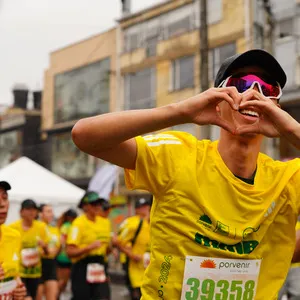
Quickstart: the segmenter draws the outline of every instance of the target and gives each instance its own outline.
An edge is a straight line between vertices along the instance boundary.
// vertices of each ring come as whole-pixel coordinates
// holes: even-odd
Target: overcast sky
[[[22,83],[27,85],[30,90],[35,89],[42,89],[43,85],[43,72],[48,66],[50,52],[69,44],[106,30],[114,26],[115,20],[119,18],[121,9],[120,0],[0,0],[0,64],[1,68],[0,81],[0,105],[11,105],[13,102],[11,90],[15,83]],[[132,11],[135,12],[144,8],[165,1],[163,0],[132,0]]]

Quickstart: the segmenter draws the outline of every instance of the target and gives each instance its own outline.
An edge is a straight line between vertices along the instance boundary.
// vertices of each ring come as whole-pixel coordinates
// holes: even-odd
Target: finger
[[[235,86],[231,86],[231,87],[220,88],[219,90],[223,92],[225,92],[229,94],[232,98],[237,100],[241,100],[242,96],[242,94],[238,92],[237,88]]]
[[[242,93],[242,102],[252,100],[259,100],[267,102],[271,101],[272,103],[272,100],[266,97],[262,94],[256,90],[254,89],[250,89]]]
[[[220,92],[225,93],[229,95],[233,100],[238,110],[238,107],[240,103],[242,100],[242,96],[235,87],[227,87],[225,88],[221,88],[217,90]]]
[[[266,102],[258,100],[250,100],[245,102],[244,102],[240,104],[240,109],[242,109],[250,106],[260,108],[261,110],[265,110],[268,106],[268,104]]]
[[[214,92],[214,96],[213,99],[216,99],[216,102],[219,103],[223,101],[225,101],[230,105],[233,110],[238,110],[238,104],[235,103],[234,99],[225,92]]]

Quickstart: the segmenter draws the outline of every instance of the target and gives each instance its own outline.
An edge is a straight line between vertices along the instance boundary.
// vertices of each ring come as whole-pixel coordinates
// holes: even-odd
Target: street
[[[125,285],[121,284],[111,284],[111,289],[112,295],[111,300],[130,300],[130,298],[128,295]],[[60,300],[71,300],[71,296],[70,287],[69,285],[67,288],[67,290],[60,298]]]

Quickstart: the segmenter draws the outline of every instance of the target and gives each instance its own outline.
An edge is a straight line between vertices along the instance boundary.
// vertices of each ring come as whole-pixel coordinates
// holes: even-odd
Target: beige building
[[[199,38],[200,14],[199,1],[183,0],[175,0],[165,2],[135,14],[123,18],[119,21],[123,34],[123,47],[120,62],[123,81],[123,105],[124,109],[147,108],[165,105],[191,96],[200,92],[200,61]],[[227,57],[252,47],[252,37],[253,33],[250,25],[252,14],[245,4],[245,0],[209,0],[208,5],[209,64],[209,78],[212,84],[221,62]],[[174,129],[187,131],[197,136],[201,136],[200,127],[190,124],[175,127]],[[211,139],[218,138],[218,128],[211,127]],[[245,27],[245,20],[248,20],[249,27]]]
[[[48,155],[49,159],[49,168],[57,174],[85,188],[90,178],[94,173],[98,160],[79,151],[74,145],[71,139],[71,129],[77,120],[81,118],[114,111],[116,107],[116,28],[114,28],[100,34],[50,53],[50,64],[44,75],[44,90],[42,103],[42,127],[43,137],[47,140],[50,151]]]
[[[68,179],[85,188],[89,179],[94,173],[98,160],[82,153],[72,144],[70,133],[72,127],[77,120],[83,117],[119,110],[159,107],[191,96],[200,92],[200,48],[199,38],[200,16],[200,0],[169,0],[136,13],[127,15],[119,20],[116,28],[50,53],[50,67],[45,73],[45,79],[42,110],[42,126],[43,136],[49,144],[49,168],[59,175]],[[262,1],[240,0],[208,0],[209,78],[211,86],[222,61],[229,56],[253,48],[263,48],[265,16]],[[275,158],[279,157],[280,141],[273,142],[266,140],[263,150]],[[202,137],[201,127],[191,124],[184,124],[170,129],[187,131],[198,137]],[[210,137],[213,141],[219,137],[219,128],[211,125]],[[276,2],[274,6],[276,15],[283,5],[281,0],[271,0]],[[275,33],[281,37],[286,24],[284,20]],[[284,46],[281,52],[276,50],[275,54],[282,59],[286,58]],[[295,87],[294,83],[290,81],[290,86]],[[284,142],[280,142],[283,150]]]

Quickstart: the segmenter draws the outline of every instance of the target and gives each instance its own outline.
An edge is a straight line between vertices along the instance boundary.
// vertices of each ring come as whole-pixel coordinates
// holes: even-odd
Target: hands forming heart
[[[299,130],[299,123],[283,110],[280,107],[275,100],[272,100],[266,97],[254,89],[250,89],[245,92],[240,94],[235,87],[227,87],[223,88],[212,88],[200,94],[186,100],[180,103],[179,104],[184,114],[188,117],[188,121],[200,125],[216,125],[221,127],[235,135],[256,134],[261,134],[270,137],[277,137],[281,135],[287,135],[292,131]],[[221,116],[219,104],[225,100],[230,106],[233,111],[237,112],[243,110],[241,109],[253,110],[258,113],[259,116],[256,121],[250,124],[241,124],[235,119],[231,120],[227,120]]]

